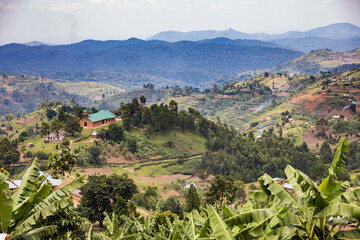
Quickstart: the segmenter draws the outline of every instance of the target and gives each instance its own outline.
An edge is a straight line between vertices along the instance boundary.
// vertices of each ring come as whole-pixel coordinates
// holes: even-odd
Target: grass
[[[159,151],[166,153],[166,157],[177,157],[184,156],[184,154],[191,155],[200,154],[206,152],[205,145],[206,140],[202,137],[188,132],[174,131],[169,131],[162,133],[155,134],[150,136],[149,141],[153,143]],[[165,144],[170,141],[173,142],[175,146],[173,147],[166,147]]]

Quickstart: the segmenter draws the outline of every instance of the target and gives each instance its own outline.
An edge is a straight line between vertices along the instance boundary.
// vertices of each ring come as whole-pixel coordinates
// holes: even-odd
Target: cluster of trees
[[[199,112],[189,107],[188,112],[182,110],[178,111],[178,104],[172,99],[167,106],[167,104],[154,104],[149,107],[145,106],[146,100],[145,96],[141,96],[140,101],[136,98],[133,99],[131,103],[125,104],[122,103],[120,108],[115,112],[122,117],[124,130],[129,131],[133,127],[138,127],[146,125],[148,128],[148,132],[155,132],[164,131],[177,128],[186,131],[191,131],[199,134],[205,137],[211,132],[216,135],[218,130],[217,124],[212,121],[203,118]],[[224,131],[230,132],[230,129],[220,128]]]
[[[48,106],[56,106],[57,102],[46,101],[40,104],[42,107],[46,107],[46,115],[50,121],[51,120],[50,124],[44,121],[41,124],[41,134],[46,135],[52,132],[58,132],[62,130],[73,136],[75,133],[79,133],[82,131],[82,127],[80,126],[79,121],[82,116],[83,112],[83,107],[77,105],[73,97],[71,101],[72,106],[64,104],[55,110]],[[94,111],[98,111],[95,108]]]
[[[289,139],[284,139],[277,136],[271,131],[264,132],[260,140],[255,140],[254,136],[251,132],[244,136],[242,135],[235,136],[230,134],[222,134],[222,131],[218,131],[216,135],[208,136],[207,144],[208,150],[203,157],[201,168],[209,173],[216,174],[220,174],[226,176],[232,176],[236,179],[240,179],[246,182],[251,182],[255,181],[265,172],[272,176],[281,177],[285,176],[283,170],[287,164],[291,164],[305,173],[310,174],[312,166],[320,163],[317,157],[309,149],[305,142],[301,146],[297,146]]]
[[[285,170],[287,181],[295,190],[289,192],[283,188],[272,178],[266,173],[257,180],[261,190],[253,190],[249,192],[249,199],[244,206],[229,206],[227,202],[216,201],[212,204],[205,204],[199,208],[185,214],[182,220],[172,213],[161,212],[159,208],[148,215],[147,219],[124,215],[120,216],[115,213],[110,216],[105,212],[106,236],[112,239],[126,238],[153,239],[227,239],[292,239],[360,239],[360,231],[357,226],[360,219],[359,213],[360,207],[356,204],[359,200],[360,187],[345,191],[350,183],[339,181],[338,174],[342,172],[346,153],[349,146],[346,139],[341,139],[330,168],[329,173],[319,185],[304,173],[288,165]],[[90,230],[88,239],[95,239],[100,236]],[[231,187],[220,184],[217,189],[228,189],[232,191]],[[229,199],[228,195],[224,199]]]
[[[20,160],[20,153],[17,148],[18,148],[18,144],[16,140],[8,140],[10,139],[6,137],[2,137],[4,138],[0,139],[0,167],[2,168],[6,166],[8,166],[17,162]]]
[[[137,187],[132,180],[126,175],[113,175],[109,176],[103,175],[97,175],[88,177],[88,183],[81,187],[82,198],[78,210],[81,216],[85,217],[92,222],[98,222],[102,226],[105,216],[103,213],[105,211],[109,213],[113,212],[118,215],[121,212],[128,217],[130,213],[135,213],[136,205],[151,211],[159,210],[163,212],[169,211],[177,217],[181,219],[188,213],[194,210],[200,210],[202,204],[214,204],[219,203],[230,204],[235,202],[239,199],[245,199],[246,194],[243,189],[230,177],[216,176],[209,189],[204,195],[204,199],[199,195],[195,184],[190,184],[189,188],[184,192],[185,201],[183,204],[178,196],[169,196],[166,200],[162,200],[156,186],[146,186],[143,192],[139,192]]]

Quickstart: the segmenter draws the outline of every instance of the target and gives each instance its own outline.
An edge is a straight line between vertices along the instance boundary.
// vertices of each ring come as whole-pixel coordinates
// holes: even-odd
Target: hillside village
[[[350,143],[349,152],[344,179],[355,181],[360,168],[357,158],[360,147],[358,142],[360,129],[357,104],[360,100],[360,68],[354,68],[346,72],[335,74],[324,72],[318,75],[274,74],[266,72],[260,76],[239,82],[230,82],[222,87],[214,86],[201,92],[193,92],[188,88],[173,88],[158,90],[145,89],[144,93],[159,94],[163,97],[156,103],[148,104],[146,96],[134,97],[130,103],[121,103],[119,108],[111,110],[97,109],[96,105],[80,106],[73,97],[68,104],[58,100],[54,101],[46,100],[38,104],[38,110],[21,116],[8,114],[2,119],[1,137],[8,137],[12,147],[16,145],[20,156],[9,159],[7,168],[13,177],[8,183],[11,191],[18,191],[21,177],[35,158],[39,159],[39,169],[47,173],[48,159],[56,159],[57,154],[66,154],[67,148],[77,156],[74,168],[67,174],[54,177],[46,175],[54,190],[59,189],[77,177],[99,175],[126,174],[142,192],[157,192],[154,196],[157,201],[172,199],[182,202],[186,201],[185,194],[191,186],[196,186],[197,193],[204,196],[209,193],[218,173],[231,176],[236,182],[237,193],[243,203],[250,197],[249,192],[260,188],[256,180],[266,171],[284,189],[290,193],[295,194],[293,186],[285,178],[283,170],[286,166],[286,158],[292,155],[291,164],[318,181],[326,175],[329,161],[342,136],[346,136]],[[141,193],[132,199],[138,204],[137,211],[146,217],[155,206],[151,202],[143,202]],[[76,206],[80,206],[84,193],[78,187],[70,193]],[[255,163],[263,154],[278,155],[280,151],[284,155],[266,163]],[[200,116],[212,116],[210,111],[214,107],[216,114],[213,122]],[[242,143],[240,146],[231,144],[235,140]],[[269,144],[274,147],[274,152],[266,148]],[[221,159],[223,166],[219,168],[218,160]],[[232,111],[239,115],[228,115]],[[237,162],[240,158],[244,165]],[[135,93],[143,93],[140,89]]]

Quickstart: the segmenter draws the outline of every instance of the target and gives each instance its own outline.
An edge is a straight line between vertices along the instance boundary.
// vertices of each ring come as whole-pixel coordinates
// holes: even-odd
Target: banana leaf
[[[239,225],[253,223],[257,223],[262,221],[267,218],[272,216],[278,212],[278,210],[276,209],[258,209],[246,212],[245,212],[225,220],[226,224],[231,227]]]
[[[317,218],[321,218],[333,216],[334,217],[339,216],[353,218],[360,220],[360,207],[358,206],[345,203],[334,203],[336,204],[332,204],[326,207],[321,211],[317,213],[314,217]]]
[[[2,232],[6,232],[12,218],[13,199],[7,196],[5,192],[6,191],[9,189],[9,184],[7,183],[2,179],[0,181],[0,187],[2,191],[1,193],[0,204],[0,218],[1,222],[0,231]]]
[[[226,223],[222,220],[216,211],[213,206],[210,205],[208,208],[208,213],[213,233],[212,234],[216,239],[221,240],[230,240],[234,239],[227,227]]]
[[[35,183],[39,175],[39,170],[38,165],[39,161],[36,157],[33,162],[29,168],[26,171],[21,181],[21,184],[18,190],[12,195],[13,203],[13,208],[15,209],[17,205],[21,204],[26,198],[30,196],[35,187]]]

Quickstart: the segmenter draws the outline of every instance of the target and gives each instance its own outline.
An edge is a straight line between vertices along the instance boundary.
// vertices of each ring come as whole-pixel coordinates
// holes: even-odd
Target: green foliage
[[[109,140],[111,140],[115,142],[121,142],[124,138],[124,134],[123,127],[120,125],[113,123],[114,124],[110,124],[108,129],[106,130],[105,134],[105,138]]]
[[[260,141],[255,141],[251,134],[246,137],[241,135],[235,136],[226,133],[223,129],[223,127],[219,127],[218,133],[215,135],[209,134],[207,143],[209,151],[203,156],[202,164],[200,168],[214,174],[230,175],[246,182],[253,182],[265,172],[270,174],[275,177],[280,177],[284,176],[283,170],[287,164],[291,164],[305,173],[309,173],[312,166],[318,164],[318,159],[309,149],[305,143],[297,147],[289,138],[280,138],[275,135],[268,132],[264,132]],[[215,150],[219,151],[213,152]]]
[[[47,168],[49,169],[50,173],[51,174],[55,176],[60,175],[65,175],[66,171],[69,175],[70,174],[78,159],[78,155],[70,151],[69,149],[63,148],[63,149],[49,157],[49,160]]]
[[[181,203],[177,197],[175,196],[171,196],[167,198],[161,207],[160,210],[166,212],[164,211],[169,211],[177,215],[181,220],[183,217],[183,207]]]
[[[76,133],[81,133],[81,132],[83,128],[80,126],[79,121],[80,119],[78,117],[74,116],[69,116],[67,119],[65,124],[64,125],[64,131],[65,131],[72,136]]]
[[[211,184],[211,185],[208,191],[205,195],[206,197],[206,203],[210,204],[214,204],[219,201],[220,205],[224,203],[231,203],[235,200],[238,187],[234,184],[234,180],[230,177],[224,177],[220,175],[217,175]]]
[[[186,194],[185,206],[184,211],[186,212],[190,212],[194,210],[194,209],[198,211],[201,205],[201,200],[197,193],[196,188],[194,185],[195,184],[190,184],[190,186]]]
[[[152,187],[153,186],[146,186],[145,191],[142,193],[135,193],[132,199],[136,204],[147,209],[155,210],[158,203],[160,199],[160,196],[158,190],[156,186]]]
[[[90,148],[89,146],[87,153],[88,153],[86,157],[88,163],[91,164],[101,164],[103,162],[101,158],[100,157],[101,151],[99,147],[97,146],[91,146]]]
[[[0,167],[9,166],[7,165],[13,164],[19,161],[20,159],[20,152],[17,150],[18,146],[17,141],[13,140],[11,141],[6,137],[5,137],[0,140]]]
[[[8,185],[5,181],[7,176],[0,174],[0,184],[2,187],[2,197],[0,201],[1,232],[11,234],[13,239],[40,239],[61,237],[67,235],[80,236],[84,234],[82,230],[83,222],[72,210],[72,200],[68,197],[70,193],[83,184],[84,177],[78,179],[70,183],[55,191],[52,191],[50,183],[43,177],[39,177],[38,161],[36,158],[25,173],[22,179],[21,184],[14,194],[10,198],[4,193],[8,189]]]
[[[115,204],[112,204],[120,197],[126,200],[131,199],[133,195],[138,191],[136,186],[133,180],[126,175],[112,175],[108,176],[104,175],[96,175],[88,177],[88,183],[81,187],[81,192],[82,196],[80,204],[78,210],[82,216],[88,218],[92,222],[98,221],[101,226],[104,219],[103,212],[112,212]]]

